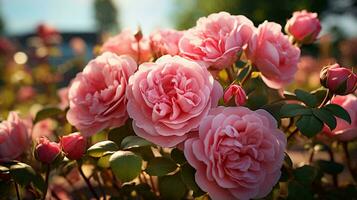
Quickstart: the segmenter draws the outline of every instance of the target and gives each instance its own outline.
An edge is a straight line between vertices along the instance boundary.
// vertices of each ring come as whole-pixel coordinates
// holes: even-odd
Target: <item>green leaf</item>
[[[145,171],[150,175],[155,176],[162,176],[166,175],[171,172],[175,171],[177,169],[177,165],[171,159],[163,157],[155,157],[155,158],[148,161],[147,167]]]
[[[295,178],[295,180],[304,185],[308,187],[309,186],[310,186],[316,177],[317,175],[317,170],[313,167],[308,165],[304,165],[304,166],[298,168],[294,170],[293,174]]]
[[[322,172],[329,174],[336,175],[342,172],[344,168],[345,167],[341,164],[336,162],[323,160],[317,160],[316,162],[318,167],[320,168]]]
[[[317,100],[319,106],[321,103],[322,103],[326,96],[327,92],[327,90],[325,89],[317,89],[319,90],[312,91],[310,94],[314,95]]]
[[[338,117],[346,121],[350,124],[351,124],[351,119],[349,113],[342,107],[336,104],[328,104],[323,107],[327,109],[331,112],[337,117]]]
[[[48,107],[43,109],[38,112],[37,113],[35,118],[34,123],[36,123],[44,119],[54,117],[56,116],[64,113],[61,109],[54,107]]]
[[[99,158],[97,162],[97,166],[101,167],[102,168],[109,168],[110,166],[109,160],[111,156],[114,152],[106,152],[103,156]]]
[[[319,109],[315,108],[317,109],[313,109],[313,112],[314,116],[315,116],[329,126],[331,130],[335,129],[337,124],[336,120],[332,113],[328,110],[325,108]]]
[[[305,91],[298,89],[297,89],[294,91],[298,99],[303,102],[308,106],[312,107],[316,107],[317,105],[317,101],[316,97],[309,93]]]
[[[309,188],[295,181],[290,181],[288,185],[288,195],[287,199],[290,200],[311,200],[313,199],[313,195],[309,189]]]
[[[87,151],[88,155],[92,157],[98,157],[98,158],[103,156],[106,152],[111,152],[119,150],[119,147],[112,141],[103,141],[99,142],[90,147]]]
[[[20,163],[20,162],[10,166],[10,173],[12,178],[19,184],[23,186],[25,186],[29,184],[36,176],[36,172],[34,170],[31,166],[24,163]]]
[[[115,128],[109,130],[108,135],[108,140],[114,141],[118,146],[120,146],[123,139],[126,137],[130,135],[135,135],[135,134],[132,127],[132,121],[129,119],[123,126]]]
[[[121,147],[124,149],[128,149],[137,147],[141,147],[153,145],[152,143],[140,137],[136,136],[128,136],[124,138],[121,143]]]
[[[319,119],[312,115],[303,115],[302,117],[297,120],[296,125],[302,134],[308,137],[312,137],[314,136],[321,131],[323,127],[323,123]]]
[[[194,197],[202,196],[202,195],[206,193],[200,189],[195,180],[195,176],[196,170],[188,164],[187,163],[181,166],[181,177],[184,183],[186,184],[187,188],[191,189],[194,193]]]
[[[287,117],[292,117],[304,115],[311,115],[311,113],[312,113],[310,109],[305,107],[305,106],[298,104],[286,104],[282,106],[280,110],[280,116],[284,118]]]
[[[183,152],[180,150],[176,148],[174,148],[171,152],[171,157],[175,162],[179,164],[183,164],[187,162]]]
[[[111,169],[117,178],[123,182],[127,182],[132,180],[137,177],[140,173],[141,171],[142,161],[141,157],[140,157],[129,151],[118,151],[111,155],[111,156],[109,160]]]
[[[163,199],[177,200],[181,199],[185,196],[186,192],[186,187],[181,178],[181,174],[177,173],[173,175],[162,176],[164,177],[159,177],[159,190],[161,195]]]

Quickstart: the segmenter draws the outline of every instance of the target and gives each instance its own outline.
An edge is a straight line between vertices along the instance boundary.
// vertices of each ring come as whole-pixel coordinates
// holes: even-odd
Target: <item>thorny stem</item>
[[[246,82],[247,81],[251,78],[251,75],[253,71],[251,66],[247,66],[249,67],[249,71],[246,76],[245,76],[241,82],[242,87]]]
[[[309,164],[311,164],[313,160],[315,152],[314,146],[311,150],[311,152],[309,158]]]
[[[95,199],[100,200],[94,189],[89,180],[85,175],[82,169],[80,164],[78,163],[77,162],[78,166],[78,169],[80,173],[80,174],[86,183],[89,189],[95,198]]]
[[[104,199],[105,200],[106,200],[106,197],[105,188],[103,188],[103,186],[104,182],[102,185],[101,179],[100,172],[97,172],[98,180],[98,184],[101,191],[102,195]]]
[[[46,198],[48,188],[49,176],[51,168],[49,163],[47,166],[45,180],[45,188],[43,196],[43,198],[41,199],[45,200]]]
[[[153,176],[149,176],[151,185],[152,187],[152,189],[155,195],[156,195],[157,192],[156,191],[155,185],[152,177]]]

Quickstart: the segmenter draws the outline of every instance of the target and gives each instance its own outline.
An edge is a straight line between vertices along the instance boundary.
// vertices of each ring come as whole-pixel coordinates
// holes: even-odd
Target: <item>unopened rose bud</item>
[[[323,86],[329,89],[332,93],[340,95],[346,95],[352,93],[356,90],[357,86],[357,76],[350,69],[342,67],[338,64],[336,62],[336,64],[324,67],[321,71],[320,74],[320,81]]]
[[[298,11],[294,12],[292,18],[290,18],[285,26],[285,30],[288,34],[293,36],[296,41],[303,44],[309,44],[315,41],[317,37],[321,30],[321,26],[317,13],[314,13],[308,12],[305,10],[301,10],[303,11]]]
[[[40,161],[45,164],[50,164],[56,160],[57,158],[57,157],[61,156],[61,148],[59,144],[55,142],[51,142],[45,137],[41,137],[40,139],[39,137],[38,143],[35,149],[35,155],[36,159]]]
[[[245,93],[244,89],[240,86],[236,84],[231,84],[226,90],[223,97],[224,102],[227,103],[234,97],[235,104],[238,106],[241,106],[245,104],[247,99],[246,93]]]
[[[78,132],[65,136],[63,136],[60,141],[61,146],[64,153],[65,153],[66,157],[72,160],[77,160],[81,158],[85,152],[86,150],[86,139]]]

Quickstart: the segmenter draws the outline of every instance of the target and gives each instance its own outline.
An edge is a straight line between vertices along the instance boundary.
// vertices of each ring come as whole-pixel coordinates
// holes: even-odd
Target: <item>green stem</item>
[[[335,162],[333,151],[329,148],[327,148],[327,151],[330,157],[330,161],[333,162]],[[338,187],[338,178],[336,174],[334,174],[332,175],[333,181],[333,183],[336,188]]]
[[[21,199],[20,196],[18,185],[14,180],[15,191],[16,189],[17,200],[20,200]]]
[[[86,183],[89,189],[93,195],[95,199],[100,200],[94,189],[89,180],[85,175],[81,167],[80,163],[77,162],[78,166],[78,171],[79,169],[80,174]]]
[[[49,176],[51,168],[50,164],[47,164],[46,169],[47,167],[46,171],[45,180],[45,188],[42,200],[45,200],[46,198],[48,188]]]
[[[333,95],[328,89],[325,97],[321,104],[319,105],[319,109],[320,108],[327,104],[328,101],[330,101]]]
[[[235,81],[234,72],[232,68],[230,67],[226,68],[225,70],[228,76],[228,79],[231,84]]]
[[[247,74],[243,79],[241,82],[242,87],[251,77],[251,75],[253,71],[251,66],[247,66],[249,67],[249,70]]]
[[[287,140],[289,141],[289,140],[300,130],[296,127],[294,131],[288,136]]]

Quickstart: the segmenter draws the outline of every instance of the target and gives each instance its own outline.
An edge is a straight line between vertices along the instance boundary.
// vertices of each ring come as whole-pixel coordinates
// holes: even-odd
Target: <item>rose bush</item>
[[[135,34],[126,29],[103,43],[102,47],[95,45],[93,53],[97,56],[86,65],[87,43],[78,37],[69,40],[75,57],[62,65],[52,67],[62,49],[55,46],[61,37],[57,29],[46,30],[51,37],[41,35],[29,41],[30,49],[17,49],[0,56],[0,64],[6,64],[0,70],[0,119],[10,113],[0,124],[0,197],[6,199],[106,199],[216,199],[354,199],[357,193],[357,172],[355,156],[357,136],[356,77],[352,50],[346,47],[346,42],[328,53],[329,46],[334,47],[327,36],[315,42],[321,25],[315,14],[300,10],[285,24],[287,36],[281,32],[281,25],[266,21],[256,28],[247,17],[223,12],[211,14],[198,20],[195,26],[185,31],[170,29],[159,29],[150,33],[148,38],[139,29]],[[329,55],[342,54],[335,59]],[[20,119],[18,112],[28,118]],[[342,68],[336,61],[347,67]],[[298,64],[300,72],[296,73]]]

